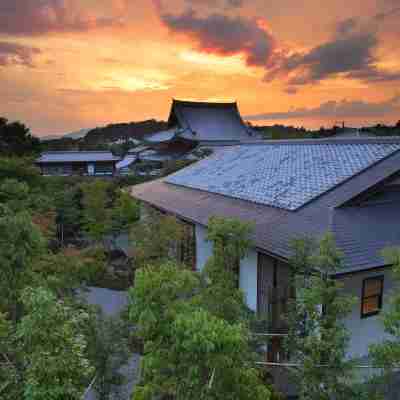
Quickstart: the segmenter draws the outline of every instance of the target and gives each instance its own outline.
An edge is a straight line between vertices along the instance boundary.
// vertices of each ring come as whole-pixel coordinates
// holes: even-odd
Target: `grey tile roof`
[[[207,141],[211,142],[216,141],[222,142],[226,141],[235,142],[239,142],[251,139],[258,136],[252,129],[246,126],[241,117],[236,103],[221,103],[195,102],[174,100],[172,106],[169,121],[170,126],[177,124],[183,130],[179,135],[189,140],[202,142]]]
[[[114,156],[111,152],[105,151],[55,151],[53,152],[46,152],[41,154],[41,157],[36,160],[37,163],[45,163],[80,162],[86,162],[119,161],[120,157]]]
[[[119,170],[120,169],[129,167],[132,164],[138,159],[138,156],[134,155],[130,155],[128,154],[120,161],[116,164],[116,168]]]
[[[244,145],[227,148],[204,160],[169,177],[166,182],[173,184],[206,191],[270,206],[291,210],[295,210],[341,183],[395,152],[400,150],[400,143],[349,143],[342,140],[336,143],[315,142],[305,143],[274,143],[251,145]]]
[[[171,127],[173,128],[163,131],[162,131],[145,136],[144,139],[145,142],[150,144],[155,143],[167,142],[170,141],[176,136],[178,128],[176,127]]]
[[[292,239],[305,236],[317,238],[329,231],[333,233],[339,249],[343,252],[345,266],[341,273],[354,272],[384,266],[381,250],[387,246],[394,245],[400,246],[400,203],[396,202],[374,206],[362,207],[341,207],[346,201],[379,184],[385,179],[400,171],[400,151],[394,153],[336,186],[295,211],[274,207],[211,192],[166,183],[164,179],[131,187],[132,196],[192,222],[207,226],[210,216],[234,217],[254,223],[254,242],[257,249],[283,259],[289,258],[291,254],[290,244]],[[347,143],[370,144],[400,143],[400,140],[366,140],[350,141]]]

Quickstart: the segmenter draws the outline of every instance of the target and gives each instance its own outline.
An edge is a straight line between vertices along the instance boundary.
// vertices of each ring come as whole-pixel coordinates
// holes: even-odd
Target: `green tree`
[[[83,226],[86,233],[89,237],[96,242],[100,242],[104,239],[105,235],[109,233],[110,229],[110,215],[111,217],[110,206],[111,200],[109,195],[110,185],[109,183],[102,180],[96,180],[92,182],[81,185],[82,195],[83,217]]]
[[[20,312],[19,307],[19,299],[21,291],[29,281],[31,276],[30,272],[32,263],[44,254],[45,248],[45,241],[38,227],[33,224],[30,216],[25,212],[14,214],[7,210],[3,215],[0,214],[0,291],[2,295],[0,298],[0,307],[4,310],[9,311],[11,319],[16,323],[19,317]]]
[[[26,183],[30,186],[34,185],[39,187],[44,181],[44,177],[41,177],[39,169],[33,166],[32,160],[24,158],[16,157],[11,158],[5,157],[0,157],[0,182],[6,179],[14,179]]]
[[[133,225],[130,233],[130,237],[134,251],[134,256],[135,268],[140,268],[151,265],[156,266],[161,264],[165,261],[176,260],[176,251],[183,237],[183,230],[182,226],[175,217],[168,215],[164,215],[157,211],[146,207],[145,212],[139,221]]]
[[[111,211],[111,233],[114,239],[122,232],[128,232],[132,226],[139,221],[140,213],[140,206],[138,202],[132,199],[130,195],[122,190],[118,190],[114,204]]]
[[[13,329],[12,325],[5,314],[0,312],[0,398],[4,400],[12,400],[20,398],[22,394],[20,386],[20,377],[15,362],[15,358],[12,350],[14,337],[13,336]]]
[[[18,181],[14,179],[6,179],[0,183],[0,202],[7,206],[11,211],[15,212],[19,212],[24,211],[30,208],[30,191],[29,187],[26,183]]]
[[[342,256],[335,246],[332,236],[328,233],[318,244],[306,239],[301,239],[293,241],[293,256],[291,261],[296,289],[296,298],[291,302],[288,317],[289,334],[286,343],[287,351],[293,361],[299,365],[291,371],[299,384],[300,399],[308,400],[359,399],[360,394],[353,386],[351,381],[353,369],[353,364],[346,357],[349,336],[343,321],[350,311],[354,300],[341,293],[341,284],[332,277],[332,273],[339,271],[342,267]]]
[[[137,332],[144,342],[144,356],[142,360],[141,383],[134,392],[134,400],[148,400],[156,398],[189,399],[193,398],[206,399],[270,399],[270,392],[262,382],[259,373],[253,363],[253,355],[249,345],[249,332],[245,324],[233,324],[210,313],[198,300],[195,295],[202,289],[198,274],[168,262],[158,268],[144,268],[138,271],[134,288],[130,290],[130,320],[137,325]]]
[[[40,400],[45,399],[62,400],[67,399],[80,400],[89,380],[94,375],[94,369],[90,364],[86,356],[87,344],[85,337],[82,333],[88,318],[88,314],[70,307],[47,289],[39,288],[26,288],[21,296],[26,313],[17,327],[16,337],[20,339],[19,346],[20,356],[23,360],[24,372],[24,399],[29,400]]]
[[[214,217],[210,219],[207,232],[207,240],[212,242],[213,246],[213,254],[207,262],[203,271],[204,285],[204,289],[201,294],[202,301],[206,306],[208,310],[216,316],[231,322],[247,319],[249,316],[243,293],[239,288],[240,261],[245,257],[252,243],[250,238],[252,230],[252,225],[236,219],[229,219]]]
[[[54,198],[56,213],[56,220],[58,227],[58,236],[61,246],[63,246],[67,243],[69,239],[75,239],[80,233],[82,221],[82,213],[80,201],[80,191],[75,187],[64,187],[55,192]]]

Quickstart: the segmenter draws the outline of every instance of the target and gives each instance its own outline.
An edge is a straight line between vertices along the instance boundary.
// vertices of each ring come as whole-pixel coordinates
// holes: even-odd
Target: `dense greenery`
[[[214,243],[214,255],[201,275],[164,257],[157,257],[158,263],[145,264],[137,273],[134,287],[130,292],[130,319],[137,327],[137,334],[144,342],[141,383],[134,394],[134,400],[160,398],[187,399],[191,398],[208,399],[269,399],[271,392],[263,382],[254,362],[256,355],[250,345],[249,312],[246,308],[243,295],[236,285],[235,267],[230,262],[238,256],[240,260],[245,255],[249,241],[247,237],[250,232],[250,226],[234,220],[213,219],[210,224],[209,239]],[[222,272],[227,280],[222,282],[216,279]],[[160,239],[164,243],[163,236],[159,234]]]
[[[342,255],[337,249],[331,235],[327,234],[318,243],[308,239],[298,239],[293,242],[293,256],[291,262],[293,274],[293,281],[296,288],[296,297],[291,302],[288,317],[289,334],[286,343],[286,349],[292,362],[296,363],[297,367],[290,369],[299,387],[300,400],[326,400],[371,399],[375,398],[370,386],[361,384],[356,378],[354,361],[347,357],[349,334],[343,322],[345,317],[350,313],[355,299],[342,293],[342,284],[331,275],[342,270]]]
[[[97,232],[98,216],[102,217],[107,208],[106,232],[110,234],[118,229],[127,229],[138,216],[138,208],[134,202],[128,203],[126,195],[117,184],[77,179],[42,178],[29,159],[0,158],[0,293],[0,395],[2,399],[24,399],[81,400],[84,391],[96,373],[95,389],[99,391],[101,399],[107,399],[110,391],[122,381],[117,371],[125,361],[129,353],[126,346],[127,328],[117,321],[110,321],[75,296],[75,290],[95,281],[98,275],[104,273],[106,262],[106,249],[100,245],[93,246],[87,240],[86,232]],[[78,246],[73,245],[76,239],[80,240]],[[87,193],[96,193],[95,199]]]

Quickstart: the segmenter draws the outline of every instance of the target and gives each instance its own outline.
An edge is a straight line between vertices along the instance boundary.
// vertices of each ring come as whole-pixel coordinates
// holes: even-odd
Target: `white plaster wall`
[[[256,311],[257,309],[257,252],[252,249],[245,258],[241,260],[240,269],[239,284],[245,295],[247,305],[251,310]]]
[[[380,319],[381,313],[376,315],[365,318],[361,318],[361,306],[362,284],[365,278],[384,275],[383,304],[383,309],[388,308],[390,295],[394,287],[394,282],[389,268],[383,271],[373,272],[367,272],[346,276],[340,279],[344,285],[344,292],[356,297],[356,302],[350,314],[345,320],[345,325],[351,335],[348,354],[349,357],[362,357],[368,355],[368,346],[374,343],[379,343],[388,337],[385,333]]]
[[[252,310],[256,311],[257,305],[257,252],[254,250],[250,250],[247,256],[241,261],[239,281],[240,288],[244,291],[247,304]],[[208,259],[212,254],[212,243],[206,240],[207,229],[200,225],[196,224],[196,269],[200,272],[202,271]]]
[[[208,259],[212,254],[212,243],[206,240],[207,228],[200,225],[196,224],[196,230],[195,234],[196,238],[196,270],[200,272],[202,271]]]

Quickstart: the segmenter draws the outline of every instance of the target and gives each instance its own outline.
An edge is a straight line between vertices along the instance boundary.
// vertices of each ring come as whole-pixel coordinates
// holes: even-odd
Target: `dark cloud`
[[[72,3],[68,0],[0,0],[0,33],[11,35],[39,35],[57,32],[73,32],[86,31],[94,28],[110,26],[120,24],[121,20],[112,17],[102,18],[98,18],[78,11],[72,8]]]
[[[202,5],[213,6],[215,7],[220,6],[234,8],[239,8],[243,6],[244,1],[242,0],[186,0],[186,2],[189,6]]]
[[[352,101],[343,100],[341,101],[330,101],[322,103],[320,106],[313,108],[298,108],[290,110],[286,112],[275,112],[244,116],[245,119],[254,121],[261,120],[315,118],[330,118],[345,117],[349,118],[356,117],[364,118],[373,117],[380,117],[400,110],[400,96],[396,96],[388,100],[380,102]]]
[[[0,67],[3,67],[13,65],[21,65],[27,67],[34,67],[33,59],[35,55],[41,53],[40,49],[33,47],[25,46],[14,43],[6,42],[0,42]]]
[[[183,34],[193,39],[197,46],[198,50],[223,56],[228,55],[240,54],[244,55],[247,65],[265,68],[264,80],[268,82],[276,79],[280,79],[289,84],[288,93],[294,93],[294,87],[309,84],[314,84],[326,79],[338,76],[345,78],[355,79],[370,83],[395,81],[399,80],[400,72],[387,71],[377,67],[377,49],[380,43],[378,19],[382,21],[400,10],[393,9],[369,19],[355,18],[347,18],[338,22],[330,40],[320,44],[304,52],[294,52],[290,49],[280,48],[278,42],[272,34],[266,27],[265,21],[256,18],[234,17],[227,15],[222,12],[217,12],[204,16],[190,8],[179,14],[173,14],[167,11],[160,0],[153,0],[157,6],[161,20],[172,32]],[[209,3],[217,4],[218,0],[203,0]],[[186,0],[193,5],[199,0]]]
[[[348,18],[338,22],[336,26],[336,32],[340,35],[345,35],[350,33],[356,28],[358,24],[358,20],[356,18],[352,17],[353,18]]]
[[[356,79],[371,83],[395,81],[400,80],[400,72],[394,72],[383,70],[377,67],[376,50],[379,44],[378,32],[371,20],[365,23],[355,17],[340,21],[337,25],[332,39],[313,48],[307,52],[284,55],[275,65],[273,69],[268,69],[264,79],[268,81],[278,78],[287,79],[290,85],[302,85],[316,83],[322,80],[340,75],[345,78]]]
[[[175,15],[161,11],[161,18],[163,22],[172,32],[184,34],[192,39],[196,42],[198,50],[210,53],[229,56],[229,55],[244,54],[247,65],[252,66],[266,66],[271,60],[275,46],[275,41],[273,37],[262,25],[260,20],[241,17],[232,17],[222,14],[216,13],[203,17],[199,16],[193,9],[189,9],[181,14]]]
[[[298,89],[297,87],[289,86],[285,89],[286,94],[293,95],[298,93]]]
[[[346,75],[349,78],[356,79],[367,82],[372,83],[380,83],[387,82],[400,81],[400,71],[395,71],[393,72],[389,71],[385,71],[373,66],[370,67],[363,70],[354,71]]]

